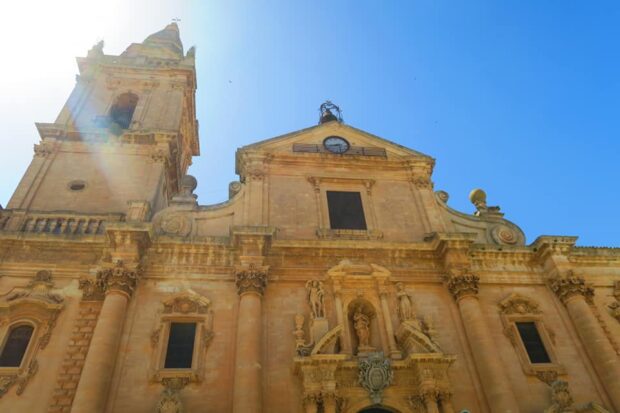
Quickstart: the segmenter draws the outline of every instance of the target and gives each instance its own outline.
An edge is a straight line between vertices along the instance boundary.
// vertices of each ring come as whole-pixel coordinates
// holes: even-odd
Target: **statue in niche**
[[[362,311],[362,307],[360,304],[357,308],[353,316],[354,326],[358,340],[360,349],[369,347],[370,331],[370,317]]]
[[[397,295],[399,307],[398,308],[399,319],[403,322],[415,319],[415,315],[412,304],[411,299],[409,295],[405,290],[404,285],[400,282],[396,284],[397,291],[396,295]]]
[[[306,288],[308,292],[308,300],[311,310],[312,318],[321,318],[325,317],[324,304],[324,299],[325,293],[322,282],[317,280],[311,280],[306,283]]]

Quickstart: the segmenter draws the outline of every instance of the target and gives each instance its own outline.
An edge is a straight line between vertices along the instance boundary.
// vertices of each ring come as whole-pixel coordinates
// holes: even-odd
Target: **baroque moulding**
[[[359,384],[367,390],[372,401],[377,404],[382,402],[383,396],[383,390],[392,383],[394,376],[391,367],[390,359],[385,357],[382,352],[370,353],[367,358],[360,358],[358,362],[359,374]]]
[[[54,150],[54,146],[52,143],[48,142],[42,142],[39,144],[35,144],[34,147],[34,151],[35,157],[40,157],[45,158],[52,154]]]
[[[79,285],[83,292],[83,299],[88,301],[95,300],[102,300],[109,291],[115,291],[124,293],[131,297],[136,287],[141,274],[141,269],[139,265],[132,269],[125,266],[122,260],[117,260],[112,267],[103,268],[98,270],[95,278],[90,277],[81,279]]]
[[[472,274],[462,274],[458,275],[451,275],[447,276],[447,285],[448,289],[453,296],[456,301],[458,301],[464,297],[469,296],[477,296],[479,289],[479,276]]]
[[[620,281],[615,281],[614,286],[614,291],[613,295],[615,299],[615,301],[609,304],[608,307],[612,316],[613,317],[618,321],[620,322]]]
[[[548,282],[550,288],[564,304],[573,297],[579,296],[583,296],[589,304],[593,302],[594,290],[591,285],[586,283],[583,277],[575,274],[572,270],[568,270],[563,276],[556,276],[549,279]]]
[[[423,176],[415,176],[410,180],[417,189],[428,189],[432,190],[433,188],[433,184],[429,177]]]
[[[162,302],[162,309],[155,326],[150,336],[150,340],[153,350],[151,358],[150,374],[153,381],[166,383],[173,379],[185,380],[189,382],[201,381],[203,377],[206,352],[215,336],[213,330],[213,313],[210,299],[191,291],[184,291]],[[175,322],[192,322],[196,324],[194,355],[191,368],[177,370],[165,369],[166,345],[171,326]]]
[[[24,287],[16,287],[0,299],[0,333],[5,335],[9,333],[11,325],[27,319],[29,324],[33,325],[34,329],[31,341],[19,367],[6,367],[0,368],[0,398],[14,385],[17,385],[16,394],[21,395],[29,381],[39,369],[37,358],[38,352],[46,347],[49,342],[58,316],[64,305],[64,297],[53,290],[51,271],[43,270],[36,273],[33,279]]]
[[[522,295],[516,293],[512,293],[498,303],[500,318],[503,326],[504,334],[508,337],[516,352],[524,373],[536,377],[549,385],[557,379],[558,375],[565,374],[565,369],[559,362],[555,352],[554,343],[554,334],[547,327],[543,320],[542,312],[539,307],[538,303],[531,299]],[[516,323],[519,322],[529,322],[534,323],[550,359],[549,363],[540,363],[532,364],[520,337]]]
[[[454,411],[451,402],[452,392],[450,382],[448,375],[448,370],[456,359],[457,356],[441,354],[417,354],[409,356],[408,363],[410,371],[407,375],[413,379],[412,383],[414,387],[410,393],[414,393],[408,399],[415,411],[437,411],[438,403],[441,404],[441,411]],[[395,386],[400,385],[397,382]]]
[[[498,303],[501,313],[508,315],[517,314],[539,314],[542,312],[539,308],[538,303],[526,297],[516,293],[513,293]]]
[[[497,244],[514,245],[518,243],[523,243],[518,233],[508,226],[503,224],[498,224],[491,229],[490,232],[491,237]]]
[[[188,384],[189,380],[185,378],[176,377],[174,378],[167,378],[162,380],[162,384],[165,386],[158,402],[156,412],[159,413],[184,413],[185,411],[183,404],[180,397],[180,391]]]
[[[552,402],[550,406],[544,410],[544,413],[610,413],[604,407],[595,402],[590,402],[582,405],[574,406],[574,401],[569,389],[568,382],[560,380],[555,380],[550,384],[551,392],[551,400]]]
[[[211,303],[207,298],[193,293],[186,292],[169,299],[163,302],[163,314],[178,313],[185,314],[190,313],[205,314],[209,313]]]
[[[398,306],[398,312],[401,322],[396,332],[395,336],[398,343],[410,354],[418,352],[441,353],[441,348],[435,341],[433,337],[435,333],[433,321],[431,317],[425,317],[421,320],[418,319],[410,296],[406,291],[404,285],[400,283],[396,283]]]
[[[235,282],[238,294],[241,295],[248,293],[255,293],[262,296],[267,285],[267,277],[269,266],[258,266],[252,263],[252,264],[237,267],[234,271],[235,275]]]

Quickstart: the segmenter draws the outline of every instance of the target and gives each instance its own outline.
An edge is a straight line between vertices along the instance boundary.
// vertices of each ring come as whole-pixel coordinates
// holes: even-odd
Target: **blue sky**
[[[508,218],[523,228],[529,244],[540,234],[579,235],[579,245],[620,246],[619,138],[620,86],[620,3],[615,1],[311,1],[132,1],[83,2],[68,0],[47,4],[25,0],[0,9],[12,17],[0,30],[5,49],[0,84],[0,120],[6,128],[0,136],[1,154],[0,204],[5,205],[32,157],[32,145],[39,140],[33,122],[52,122],[73,86],[76,70],[74,56],[82,56],[99,38],[106,41],[105,53],[120,54],[130,42],[140,42],[149,34],[162,28],[173,18],[180,18],[181,35],[186,48],[196,44],[198,86],[197,99],[202,153],[189,171],[199,179],[198,195],[201,205],[226,200],[228,183],[237,178],[234,173],[234,152],[237,147],[316,124],[319,105],[328,98],[342,107],[345,122],[437,158],[434,176],[435,188],[450,193],[450,206],[469,213],[474,209],[466,197],[477,186],[487,191],[489,205],[500,205]],[[47,8],[33,17],[32,7]]]

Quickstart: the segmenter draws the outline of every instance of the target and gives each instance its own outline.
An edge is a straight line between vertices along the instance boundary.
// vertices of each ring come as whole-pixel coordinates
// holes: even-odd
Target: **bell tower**
[[[173,22],[160,31],[149,36],[141,43],[133,43],[119,56],[103,54],[103,41],[94,46],[85,57],[77,58],[79,71],[74,88],[54,123],[36,123],[42,141],[34,147],[34,158],[8,204],[6,209],[44,212],[59,211],[99,214],[125,214],[130,203],[143,205],[145,217],[167,206],[169,200],[179,189],[179,182],[191,163],[192,157],[199,154],[198,124],[195,112],[196,79],[193,47],[184,54],[177,24]]]

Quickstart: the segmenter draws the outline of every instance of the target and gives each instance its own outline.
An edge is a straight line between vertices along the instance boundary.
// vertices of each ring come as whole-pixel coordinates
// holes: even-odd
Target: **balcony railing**
[[[34,212],[26,212],[18,210],[0,211],[0,231],[10,232],[33,233],[44,233],[60,235],[92,235],[103,234],[107,223],[122,221],[124,218],[124,214],[90,214],[68,213]]]

